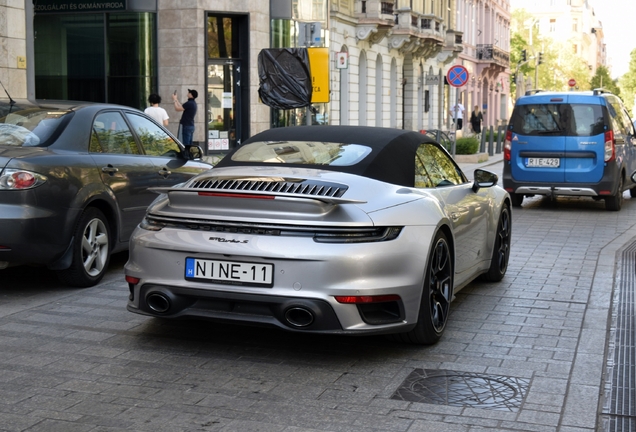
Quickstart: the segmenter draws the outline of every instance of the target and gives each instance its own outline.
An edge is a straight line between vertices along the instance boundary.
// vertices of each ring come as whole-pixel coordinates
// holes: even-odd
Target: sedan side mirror
[[[479,169],[474,170],[474,180],[472,189],[475,193],[481,188],[486,188],[495,186],[498,182],[498,176],[491,172],[485,170]]]
[[[190,145],[192,146],[187,146],[186,151],[186,157],[191,160],[201,159],[203,155],[203,151],[201,147],[197,145]]]

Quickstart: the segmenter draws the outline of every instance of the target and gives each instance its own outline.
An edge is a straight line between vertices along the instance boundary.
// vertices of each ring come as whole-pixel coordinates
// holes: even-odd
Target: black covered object
[[[263,103],[272,108],[281,109],[290,109],[310,106],[312,94],[312,86],[308,53],[306,48],[281,48],[279,49],[265,49],[260,52],[258,58],[259,88],[258,92]]]
[[[372,149],[371,153],[357,164],[349,166],[307,165],[283,164],[287,166],[297,166],[350,173],[401,186],[413,187],[415,175],[415,152],[421,143],[436,143],[431,138],[418,132],[398,129],[366,126],[320,125],[312,126],[296,126],[270,129],[259,133],[246,140],[242,145],[258,141],[274,142],[281,141],[308,141],[362,144],[368,146]],[[255,162],[240,162],[232,160],[232,155],[240,148],[237,147],[223,158],[215,167],[236,166],[254,166]],[[267,165],[275,165],[275,163],[267,163]]]

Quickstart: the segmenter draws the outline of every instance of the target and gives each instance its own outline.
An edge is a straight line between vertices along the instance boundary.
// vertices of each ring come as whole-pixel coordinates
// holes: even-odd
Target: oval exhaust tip
[[[288,324],[294,327],[300,328],[310,326],[314,321],[314,316],[313,312],[308,309],[304,307],[290,307],[285,313],[285,318]]]
[[[163,294],[159,293],[150,293],[146,298],[146,302],[149,308],[153,311],[157,313],[164,313],[169,310],[171,305],[168,297]]]

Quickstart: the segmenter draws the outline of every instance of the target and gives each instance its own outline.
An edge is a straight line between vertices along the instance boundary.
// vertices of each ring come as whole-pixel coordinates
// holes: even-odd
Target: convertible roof
[[[358,163],[350,166],[280,164],[286,166],[297,166],[349,173],[362,176],[397,185],[413,187],[415,174],[415,153],[419,145],[426,142],[437,144],[430,137],[417,132],[398,129],[361,126],[318,126],[299,126],[270,129],[257,134],[245,141],[243,145],[259,141],[307,141],[362,144],[372,148],[371,153]],[[261,163],[232,161],[231,157],[236,150],[235,148],[218,163],[216,167],[261,165]],[[269,167],[276,163],[267,163]]]

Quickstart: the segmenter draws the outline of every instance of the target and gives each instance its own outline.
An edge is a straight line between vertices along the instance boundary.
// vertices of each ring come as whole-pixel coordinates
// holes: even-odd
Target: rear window
[[[33,146],[46,145],[51,137],[58,132],[68,123],[64,120],[72,115],[69,111],[39,108],[30,108],[26,109],[16,107],[0,119],[0,145],[23,146],[28,147]]]
[[[594,136],[604,133],[605,125],[602,106],[589,104],[531,104],[516,106],[511,119],[512,132],[522,135],[535,135]]]
[[[284,164],[296,164],[342,166],[349,166],[354,165],[362,160],[371,152],[371,148],[365,145],[340,143],[305,141],[264,142],[260,141],[242,145],[232,156],[231,160],[237,162],[258,162]]]

